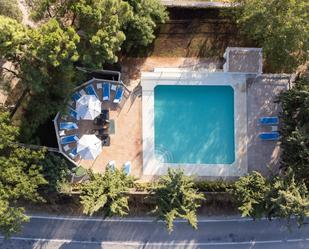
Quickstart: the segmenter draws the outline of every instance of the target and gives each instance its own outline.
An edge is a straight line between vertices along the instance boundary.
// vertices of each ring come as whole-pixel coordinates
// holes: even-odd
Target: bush
[[[22,20],[22,13],[20,9],[19,8],[17,0],[0,0],[0,15],[3,15],[14,19],[21,23]]]

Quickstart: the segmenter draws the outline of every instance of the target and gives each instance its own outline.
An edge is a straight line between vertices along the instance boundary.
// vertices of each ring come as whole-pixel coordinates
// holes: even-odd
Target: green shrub
[[[0,15],[3,15],[14,19],[21,23],[22,20],[22,13],[20,9],[19,8],[17,0],[0,0]]]

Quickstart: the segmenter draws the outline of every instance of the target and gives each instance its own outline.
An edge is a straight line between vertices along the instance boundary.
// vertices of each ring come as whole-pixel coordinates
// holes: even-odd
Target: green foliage
[[[272,190],[270,191],[268,199],[270,200],[270,204],[271,208],[270,215],[282,218],[286,218],[289,224],[291,217],[296,217],[298,224],[302,226],[305,217],[309,217],[309,198],[308,191],[304,183],[301,182],[297,184],[294,179],[294,175],[291,170],[284,178],[277,177],[274,181]]]
[[[234,0],[241,4],[235,10],[234,15],[241,30],[249,39],[254,40],[257,44],[257,46],[262,46],[263,48],[264,55],[273,67],[278,70],[292,70],[298,65],[303,63],[308,59],[309,39],[309,14],[308,16],[309,2],[306,0],[280,0],[275,1],[261,0]]]
[[[19,8],[17,0],[0,0],[0,15],[6,16],[14,19],[21,23],[22,20],[22,13],[20,9]]]
[[[47,0],[42,1],[36,0],[27,0],[32,10],[32,15],[35,20],[48,20],[51,18],[56,18],[61,23],[63,27],[73,27],[79,35],[81,39],[78,48],[80,56],[80,62],[89,67],[101,67],[102,63],[112,63],[118,60],[117,54],[120,50],[122,44],[126,39],[125,47],[127,51],[134,47],[141,46],[145,46],[152,42],[157,24],[166,20],[167,16],[164,8],[158,0],[132,0],[128,1],[118,0],[83,0],[73,1]]]
[[[304,218],[309,216],[309,197],[307,187],[302,183],[296,184],[292,171],[289,171],[288,173],[282,176],[278,176],[270,180],[266,180],[259,172],[254,172],[247,176],[241,177],[235,184],[235,186],[232,192],[238,202],[242,216],[249,216],[255,219],[256,218],[266,217],[270,219],[274,217],[285,218],[289,222],[292,217],[296,217],[299,225],[302,225]]]
[[[300,79],[293,88],[282,93],[279,98],[279,101],[282,107],[280,118],[283,124],[280,128],[282,153],[281,158],[281,164],[284,169],[292,168],[297,181],[304,181],[308,188],[309,184],[309,173],[308,169],[309,161],[309,93],[309,81],[305,79]]]
[[[29,141],[35,129],[49,117],[63,108],[65,99],[74,87],[74,77],[75,71],[73,63],[78,59],[77,46],[79,41],[79,37],[71,27],[62,29],[56,20],[52,19],[35,30],[23,26],[12,19],[0,16],[0,58],[9,61],[14,65],[18,72],[16,75],[21,81],[28,94],[28,102],[22,122],[22,130],[21,134],[24,141]]]
[[[17,201],[20,199],[36,202],[37,201],[43,201],[38,192],[38,188],[47,183],[42,175],[42,168],[40,163],[44,156],[44,151],[36,151],[25,148],[19,147],[16,144],[16,137],[18,134],[18,129],[10,125],[9,114],[5,112],[1,112],[0,115],[0,231],[6,236],[10,236],[12,233],[20,231],[21,227],[21,223],[27,220],[23,208],[17,206]]]
[[[243,217],[244,216],[249,216],[255,218],[260,218],[265,216],[266,212],[265,208],[266,202],[265,198],[266,194],[270,191],[270,185],[268,181],[259,173],[254,171],[249,175],[241,178],[235,183],[234,188],[232,192],[239,204],[239,209]]]
[[[70,167],[68,162],[61,156],[54,153],[47,153],[42,161],[43,174],[48,183],[47,185],[43,186],[43,191],[47,193],[52,192],[57,192],[59,193],[62,189],[62,188],[68,180],[68,176],[70,172],[69,167]]]
[[[80,196],[84,211],[85,214],[92,215],[96,212],[103,210],[104,216],[109,217],[117,215],[122,216],[127,215],[128,208],[128,197],[126,193],[133,184],[133,179],[128,176],[122,171],[115,169],[114,171],[108,167],[104,174],[99,174],[90,172],[90,178],[89,182],[84,183],[81,189],[81,194]]]
[[[126,40],[124,44],[125,51],[130,51],[133,49],[139,49],[148,45],[154,40],[155,36],[154,32],[156,29],[158,24],[163,23],[168,19],[168,16],[164,6],[160,2],[156,0],[128,0],[128,2],[132,7],[133,11],[133,15],[128,21],[125,25],[124,30],[125,35],[126,33]]]
[[[194,183],[192,178],[185,176],[183,170],[175,170],[169,169],[167,176],[162,176],[157,186],[152,189],[151,193],[156,204],[156,208],[154,212],[159,219],[165,221],[169,232],[173,232],[173,224],[174,220],[178,217],[183,219],[187,219],[189,224],[195,229],[197,229],[197,222],[196,211],[199,206],[200,208],[200,202],[205,199],[202,193],[198,193],[194,187]]]

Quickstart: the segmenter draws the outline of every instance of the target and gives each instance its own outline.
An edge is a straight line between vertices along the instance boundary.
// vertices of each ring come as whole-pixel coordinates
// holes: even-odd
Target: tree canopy
[[[309,188],[309,173],[308,169],[309,161],[309,89],[309,80],[305,78],[301,78],[294,84],[296,85],[287,91],[281,93],[278,101],[282,108],[280,119],[284,125],[280,126],[281,142],[282,153],[281,156],[281,167],[286,170],[290,168],[293,170],[297,181],[304,181]]]
[[[22,122],[22,130],[21,134],[26,142],[30,138],[36,127],[44,121],[51,115],[62,109],[64,105],[64,100],[72,90],[74,86],[75,71],[73,63],[78,59],[77,45],[80,39],[73,28],[61,28],[57,20],[52,19],[35,29],[26,27],[14,20],[6,17],[0,16],[0,59],[11,62],[16,70],[12,71],[2,66],[3,71],[9,71],[15,75],[21,82],[25,90],[28,94],[29,100]]]
[[[42,174],[42,169],[40,162],[44,156],[44,152],[40,150],[36,151],[25,148],[18,147],[15,142],[18,134],[18,129],[10,124],[9,115],[7,112],[0,112],[0,230],[5,236],[9,236],[13,233],[20,231],[23,222],[27,221],[28,219],[24,212],[23,207],[19,207],[17,201],[21,199],[35,202],[43,200],[38,193],[38,188],[46,183],[46,182]]]
[[[309,41],[309,13],[308,15],[309,3],[307,0],[282,0],[278,1],[258,0],[236,0],[234,1],[241,4],[236,7],[233,13],[242,32],[250,39],[256,42],[256,45],[263,47],[264,56],[266,57],[271,66],[278,70],[292,70],[298,65],[303,63],[308,59]]]
[[[100,210],[104,212],[104,216],[108,217],[117,215],[120,216],[126,216],[129,209],[128,204],[128,197],[126,193],[133,184],[133,179],[125,174],[125,172],[117,169],[113,170],[111,168],[107,167],[104,174],[100,174],[91,172],[89,173],[90,177],[89,181],[84,183],[81,188],[81,193],[80,197],[82,206],[83,204],[84,213],[87,214],[92,215]]]
[[[80,0],[76,1],[44,0],[45,1],[35,0],[27,0],[28,3],[32,10],[32,17],[36,20],[45,21],[54,18],[64,27],[73,27],[80,37],[80,41],[78,45],[78,49],[81,63],[89,67],[101,67],[102,63],[112,63],[118,60],[117,54],[120,50],[123,43],[126,39],[125,48],[129,51],[132,47],[149,45],[154,40],[154,32],[158,23],[164,22],[167,18],[165,10],[158,0],[132,0],[128,1],[118,0],[90,0],[84,1]]]
[[[168,231],[171,232],[173,231],[173,223],[176,218],[186,219],[193,228],[197,229],[197,222],[196,211],[199,206],[200,208],[200,202],[205,199],[203,193],[198,193],[194,187],[194,182],[192,178],[184,175],[184,172],[181,170],[177,170],[169,169],[167,175],[161,177],[159,181],[157,186],[152,189],[150,194],[154,196],[152,197],[156,205],[154,212],[158,219],[165,221]]]
[[[296,217],[299,225],[302,225],[304,218],[309,216],[309,196],[308,191],[304,183],[301,182],[296,184],[293,172],[289,171],[287,174],[279,175],[272,179],[268,180],[259,173],[254,171],[250,175],[242,177],[236,182],[232,192],[238,202],[242,216],[248,216],[254,218],[254,219],[264,217],[271,219],[277,217],[287,219],[289,225],[290,217]]]

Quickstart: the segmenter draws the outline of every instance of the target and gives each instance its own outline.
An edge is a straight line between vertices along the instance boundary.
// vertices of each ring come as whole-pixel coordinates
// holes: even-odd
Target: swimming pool
[[[157,85],[154,90],[154,133],[155,157],[159,160],[165,163],[182,164],[232,164],[235,160],[234,121],[234,89],[230,86],[220,85],[216,86],[210,85],[197,86],[189,85]]]

